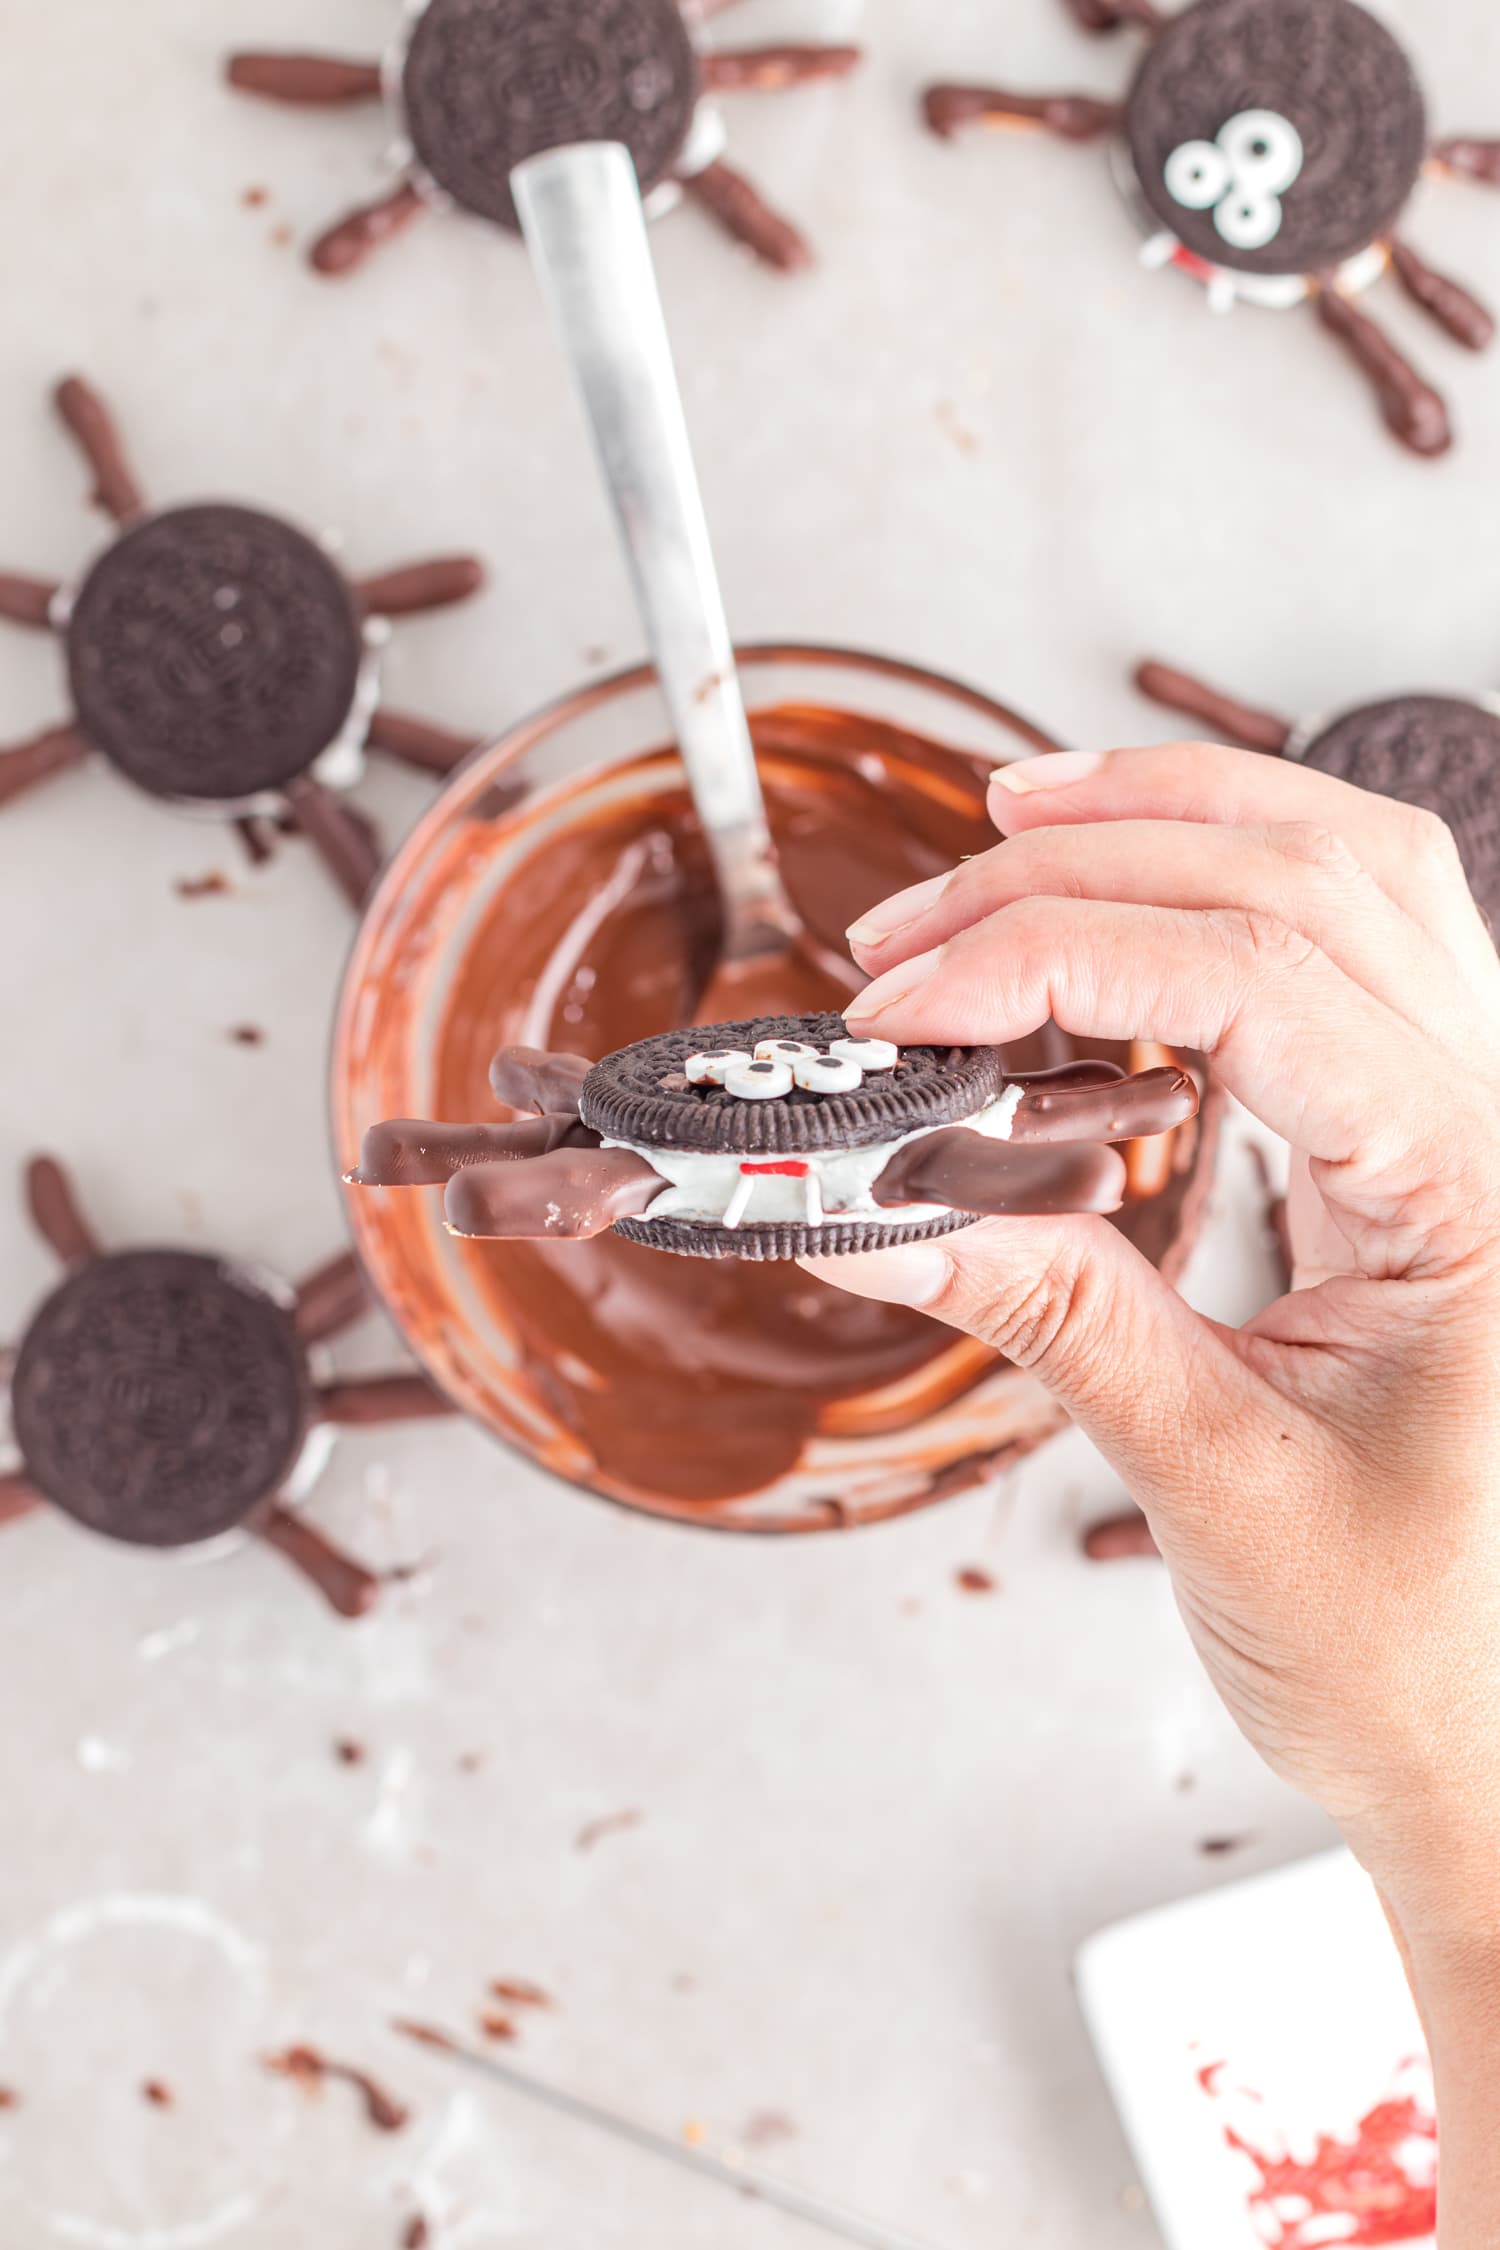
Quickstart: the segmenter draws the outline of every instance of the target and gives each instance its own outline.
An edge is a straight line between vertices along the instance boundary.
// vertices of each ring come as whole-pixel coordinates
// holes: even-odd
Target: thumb
[[[1201,1504],[1207,1466],[1227,1445],[1244,1444],[1256,1381],[1224,1332],[1192,1310],[1123,1235],[1100,1217],[984,1220],[946,1237],[867,1253],[799,1260],[806,1270],[852,1294],[909,1305],[972,1335],[1037,1376],[1089,1435],[1141,1502],[1168,1515]]]

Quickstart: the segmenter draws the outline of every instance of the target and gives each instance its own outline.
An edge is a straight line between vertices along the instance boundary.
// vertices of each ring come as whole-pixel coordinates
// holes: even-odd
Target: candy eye
[[[857,1064],[866,1073],[894,1069],[899,1059],[899,1048],[893,1043],[885,1040],[846,1038],[832,1042],[829,1051],[834,1057]]]
[[[1295,127],[1281,114],[1265,109],[1244,111],[1231,118],[1217,134],[1217,143],[1228,161],[1235,187],[1248,195],[1281,195],[1295,182],[1303,166],[1303,145]]]
[[[750,1063],[751,1057],[746,1050],[722,1050],[695,1054],[688,1057],[683,1065],[684,1074],[691,1084],[725,1085],[728,1070],[738,1065]]]
[[[824,1094],[853,1091],[862,1084],[863,1072],[857,1063],[832,1053],[824,1054],[813,1052],[798,1058],[792,1067],[797,1085],[807,1091]]]
[[[755,1060],[780,1060],[793,1064],[800,1058],[815,1054],[818,1050],[808,1044],[788,1039],[758,1041],[754,1050]]]
[[[1245,251],[1258,249],[1270,243],[1281,229],[1282,207],[1276,195],[1236,190],[1218,205],[1214,213],[1214,223],[1222,238],[1232,246]]]
[[[735,1060],[726,1069],[722,1084],[730,1095],[740,1099],[755,1100],[780,1098],[790,1092],[794,1083],[792,1066],[784,1061],[763,1059],[755,1060],[744,1058]]]
[[[1206,210],[1220,201],[1233,184],[1230,160],[1222,148],[1210,142],[1198,140],[1182,144],[1170,153],[1164,169],[1164,181],[1169,195],[1185,209]]]

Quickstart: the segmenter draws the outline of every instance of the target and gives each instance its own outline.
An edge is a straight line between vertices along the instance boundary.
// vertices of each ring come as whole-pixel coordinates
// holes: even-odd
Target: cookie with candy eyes
[[[1153,0],[1063,0],[1069,12],[1089,31],[1135,28],[1149,44],[1121,99],[973,84],[934,84],[923,97],[927,124],[946,139],[968,125],[1026,125],[1074,142],[1110,142],[1121,182],[1143,228],[1142,263],[1177,270],[1200,285],[1215,312],[1246,304],[1279,311],[1307,304],[1367,379],[1388,428],[1410,449],[1427,457],[1445,453],[1453,438],[1444,399],[1359,301],[1386,272],[1457,344],[1478,352],[1493,340],[1494,319],[1463,285],[1429,265],[1404,231],[1406,207],[1425,168],[1500,186],[1500,140],[1470,136],[1428,140],[1425,103],[1412,59],[1389,27],[1358,0],[1194,0],[1169,15]]]
[[[767,1260],[868,1250],[949,1233],[985,1216],[1114,1210],[1121,1200],[1126,1169],[1112,1142],[1169,1131],[1196,1113],[1198,1090],[1188,1070],[1169,1064],[1128,1077],[1111,1063],[1083,1063],[1025,1078],[1008,1078],[998,1048],[907,1046],[853,1036],[836,1013],[733,1022],[662,1035],[588,1065],[579,1058],[502,1049],[491,1075],[499,1099],[537,1114],[524,1124],[450,1126],[400,1119],[372,1128],[351,1183],[363,1187],[447,1183],[446,1214],[454,1233],[516,1239],[580,1240],[612,1228],[630,1240],[679,1255]]]

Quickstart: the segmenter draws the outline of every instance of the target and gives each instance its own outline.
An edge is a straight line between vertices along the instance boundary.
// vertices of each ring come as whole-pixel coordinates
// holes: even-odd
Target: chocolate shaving
[[[973,1565],[960,1568],[955,1572],[955,1582],[959,1589],[970,1594],[989,1594],[997,1591],[998,1581],[987,1569]]]
[[[232,887],[227,877],[221,871],[212,871],[202,876],[178,878],[173,885],[176,895],[186,901],[195,901],[229,893]]]
[[[489,1988],[494,1997],[511,2006],[544,2010],[551,2010],[556,2002],[547,1991],[534,1983],[519,1979],[492,1979]]]

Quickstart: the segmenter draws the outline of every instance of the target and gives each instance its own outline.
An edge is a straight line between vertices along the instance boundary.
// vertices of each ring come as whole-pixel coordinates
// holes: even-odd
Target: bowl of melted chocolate
[[[921,1313],[854,1299],[792,1266],[673,1259],[611,1233],[581,1244],[463,1242],[444,1231],[441,1189],[349,1196],[349,1222],[370,1275],[427,1371],[461,1408],[546,1470],[599,1497],[710,1528],[782,1533],[854,1526],[911,1511],[971,1486],[1041,1444],[1064,1419],[1034,1379]],[[654,677],[644,666],[584,688],[525,722],[464,766],[391,863],[360,930],[342,991],[332,1066],[333,1133],[340,1170],[350,1167],[371,1121],[401,1115],[463,1121],[502,1115],[488,1089],[488,1062],[506,1042],[576,1052],[592,1058],[691,1021],[719,943],[714,879]],[[1061,746],[988,696],[895,660],[824,648],[773,646],[739,652],[760,773],[785,879],[813,935],[839,952],[847,925],[879,900],[995,842],[985,811],[986,776],[1000,762]],[[1218,1110],[1211,1092],[1196,1120],[1132,1149],[1129,1193],[1118,1222],[1170,1277],[1179,1272],[1198,1229],[1211,1171]],[[1047,1067],[1083,1052],[1052,1025],[1006,1051],[1013,1069]],[[1087,1051],[1138,1069],[1162,1057],[1092,1041]]]

